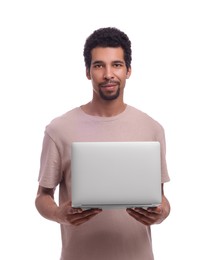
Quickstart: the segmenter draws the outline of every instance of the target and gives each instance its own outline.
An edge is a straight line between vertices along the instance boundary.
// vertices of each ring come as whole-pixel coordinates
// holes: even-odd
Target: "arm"
[[[39,186],[36,199],[35,202],[36,207],[40,214],[45,218],[50,220],[55,221],[58,223],[68,225],[68,224],[79,225],[87,221],[93,217],[101,211],[100,209],[83,210],[79,208],[77,209],[72,208],[70,202],[65,203],[60,206],[58,206],[54,200],[54,195],[55,189],[45,188],[41,186]]]
[[[160,223],[167,218],[170,212],[170,206],[169,202],[165,196],[164,194],[163,183],[162,186],[162,202],[158,207],[145,209],[141,208],[127,209],[128,214],[129,214],[138,221],[146,225],[158,224]]]

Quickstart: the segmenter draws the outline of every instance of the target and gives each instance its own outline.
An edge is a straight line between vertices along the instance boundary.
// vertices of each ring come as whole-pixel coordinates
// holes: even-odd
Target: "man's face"
[[[107,100],[112,100],[116,99],[120,96],[123,96],[123,90],[125,86],[126,80],[131,75],[131,69],[127,69],[124,59],[124,50],[120,47],[115,48],[109,47],[97,47],[92,50],[91,55],[92,57],[90,70],[87,70],[87,78],[92,81],[94,95],[102,99]]]

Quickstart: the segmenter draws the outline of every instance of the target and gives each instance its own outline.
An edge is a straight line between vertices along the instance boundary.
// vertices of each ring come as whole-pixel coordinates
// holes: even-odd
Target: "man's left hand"
[[[142,208],[133,208],[127,209],[128,214],[130,215],[138,221],[147,226],[154,224],[158,224],[162,222],[169,214],[170,210],[170,206],[168,201],[164,195],[162,197],[162,202],[159,206],[155,207],[150,207],[146,209]]]

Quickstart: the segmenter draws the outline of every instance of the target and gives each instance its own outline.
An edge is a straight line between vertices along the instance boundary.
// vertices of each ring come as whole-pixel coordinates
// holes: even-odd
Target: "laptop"
[[[71,171],[72,207],[88,208],[100,208],[104,209],[119,208],[148,207],[155,207],[161,203],[161,170],[160,147],[160,142],[73,142],[71,146]]]

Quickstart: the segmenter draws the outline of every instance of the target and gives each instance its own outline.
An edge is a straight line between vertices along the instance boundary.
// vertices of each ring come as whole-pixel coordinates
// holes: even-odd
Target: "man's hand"
[[[127,212],[134,218],[138,221],[142,223],[143,224],[147,225],[151,225],[156,223],[160,223],[163,219],[162,218],[162,208],[161,206],[157,206],[159,207],[145,209],[141,208],[137,208],[127,209]]]
[[[55,218],[58,223],[66,225],[71,224],[77,226],[86,222],[95,216],[103,210],[99,209],[90,209],[84,210],[80,208],[72,208],[70,202],[66,202],[57,208],[55,214]]]
[[[58,206],[54,200],[54,196],[55,188],[47,188],[40,186],[38,188],[37,196],[35,201],[36,207],[40,214],[44,217],[50,220],[58,222],[58,223],[66,225],[71,224],[77,226],[87,221],[102,211],[101,209],[95,209],[83,210],[79,208],[72,208],[71,206],[71,202],[66,202],[59,206]]]
[[[127,209],[128,214],[129,214],[138,221],[147,226],[154,224],[158,224],[162,222],[169,214],[170,210],[170,206],[168,201],[164,195],[162,197],[162,203],[158,207],[148,208],[149,209],[137,208]]]

